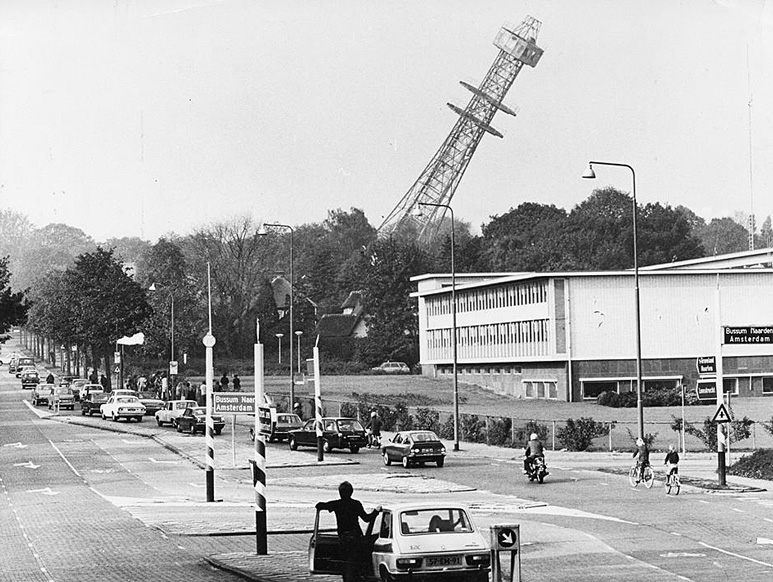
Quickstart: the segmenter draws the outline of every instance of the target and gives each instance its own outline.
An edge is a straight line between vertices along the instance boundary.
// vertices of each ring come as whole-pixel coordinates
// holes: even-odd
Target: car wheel
[[[355,454],[359,452],[360,448],[360,447],[356,445],[352,445],[350,448],[351,453]]]
[[[222,429],[216,429],[218,428],[214,429],[215,435],[220,435],[222,431]]]
[[[119,416],[114,413],[112,415],[112,419],[114,422],[118,422],[120,418]]]
[[[295,437],[291,436],[289,439],[289,448],[294,451],[297,450],[298,446]]]
[[[328,440],[323,440],[323,451],[326,453],[330,453],[332,452],[332,448]]]
[[[386,568],[387,567],[382,566],[379,571],[380,577],[381,582],[394,582],[395,580],[394,576],[391,575]]]
[[[402,466],[405,468],[409,468],[410,466],[410,462],[408,457],[403,457],[402,460]]]
[[[179,424],[181,423],[175,423],[176,429],[177,432],[181,433],[183,430],[181,425]]]
[[[101,418],[104,420],[108,419],[107,418],[105,414],[103,413],[101,413]]]
[[[86,415],[86,411],[85,408],[82,408],[81,411],[81,415],[84,416]]]
[[[33,399],[32,401],[32,405],[35,406],[37,406],[38,405],[37,400]]]
[[[191,424],[189,431],[189,432],[191,435],[195,435],[196,431],[196,428],[195,424]]]
[[[385,450],[382,455],[382,457],[384,465],[388,466],[391,465],[391,460],[388,454]]]
[[[156,421],[158,426],[160,427],[163,426],[164,423],[159,419],[161,418],[156,417]]]
[[[437,461],[437,466],[438,468],[442,468],[444,465],[444,458],[439,458]]]

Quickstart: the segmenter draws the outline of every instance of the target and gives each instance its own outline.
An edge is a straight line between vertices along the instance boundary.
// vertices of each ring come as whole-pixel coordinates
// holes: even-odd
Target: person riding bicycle
[[[668,451],[663,464],[668,466],[667,478],[670,478],[674,474],[678,474],[678,470],[679,456],[675,449],[674,444],[669,444]]]
[[[642,438],[637,438],[636,443],[637,447],[632,456],[636,459],[637,466],[639,470],[639,481],[644,481],[644,476],[645,468],[650,467],[649,456],[649,449]]]
[[[524,474],[528,474],[530,468],[533,461],[537,458],[544,458],[544,448],[536,433],[531,433],[530,439],[525,448],[524,468],[523,470]]]
[[[366,427],[368,431],[368,447],[376,447],[380,446],[381,429],[382,423],[376,411],[371,411],[370,419]]]

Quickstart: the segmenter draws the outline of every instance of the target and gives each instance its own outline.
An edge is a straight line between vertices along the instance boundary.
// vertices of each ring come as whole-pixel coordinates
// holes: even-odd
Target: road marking
[[[756,559],[745,556],[707,544],[703,542],[697,542],[701,545],[710,549],[741,559],[749,561],[756,564],[765,566],[769,567],[773,567],[773,564],[764,562]]]
[[[179,464],[180,462],[181,461],[173,460],[157,460],[149,456],[149,460],[153,463],[160,464]]]
[[[767,518],[763,518],[765,521],[773,523],[773,519]]]
[[[29,461],[25,463],[15,463],[14,466],[19,467],[24,467],[34,469],[36,469],[40,467],[40,465],[36,465],[31,461]]]
[[[745,513],[745,511],[735,508],[730,508],[734,511],[741,513]]]
[[[82,476],[75,468],[65,456],[59,448],[49,439],[50,444],[56,451],[76,476],[83,480]]]
[[[15,442],[17,443],[11,443],[3,445],[5,447],[13,447],[21,449],[28,447],[25,445],[20,442]]]
[[[665,554],[660,554],[660,557],[667,558],[695,557],[705,557],[707,554],[699,553],[677,552],[669,552]]]
[[[756,543],[759,545],[773,545],[773,540],[766,538],[762,538],[758,537]]]
[[[47,495],[57,495],[61,492],[57,491],[54,491],[47,487],[48,488],[32,490],[27,490],[27,492],[32,493],[41,493]]]
[[[675,532],[669,532],[672,534],[670,535],[679,536],[681,537],[682,535],[681,533]]]

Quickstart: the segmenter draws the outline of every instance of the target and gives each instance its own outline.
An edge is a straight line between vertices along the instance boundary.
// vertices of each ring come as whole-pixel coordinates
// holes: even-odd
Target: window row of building
[[[548,302],[548,284],[542,281],[525,283],[512,283],[485,289],[456,292],[457,312],[461,313],[536,304]],[[451,298],[449,294],[443,296],[427,298],[427,311],[429,316],[447,315],[451,314]]]
[[[457,345],[458,357],[469,358],[509,358],[529,356],[543,356],[549,354],[549,320],[545,319],[457,327]],[[433,360],[446,359],[452,352],[452,332],[450,328],[427,330],[428,357]]]

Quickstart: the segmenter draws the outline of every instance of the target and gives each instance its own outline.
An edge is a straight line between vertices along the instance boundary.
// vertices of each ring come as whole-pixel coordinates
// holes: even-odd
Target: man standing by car
[[[359,518],[368,523],[374,521],[381,510],[381,506],[376,507],[371,513],[366,513],[361,502],[352,498],[353,492],[353,486],[347,481],[343,481],[338,488],[340,499],[324,502],[319,502],[315,505],[317,510],[327,510],[336,513],[337,529],[339,541],[339,552],[345,559],[342,572],[343,582],[357,582],[363,579],[363,567],[365,560],[364,552],[365,548],[363,534],[359,525]]]

